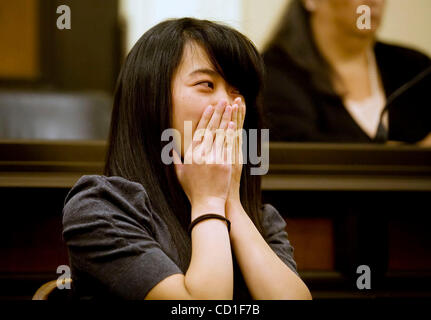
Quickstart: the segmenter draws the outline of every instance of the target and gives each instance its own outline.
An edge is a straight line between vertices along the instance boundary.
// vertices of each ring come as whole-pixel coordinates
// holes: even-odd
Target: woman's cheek
[[[186,121],[192,121],[192,126],[193,134],[201,118],[204,111],[209,104],[211,104],[211,100],[207,95],[203,94],[197,90],[193,87],[190,88],[186,88],[183,90],[179,100],[179,104],[180,110],[179,114],[181,117],[183,122]],[[184,126],[184,124],[181,125]]]

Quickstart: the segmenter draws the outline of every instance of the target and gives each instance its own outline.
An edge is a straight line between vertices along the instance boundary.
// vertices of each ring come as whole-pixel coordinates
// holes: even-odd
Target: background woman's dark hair
[[[289,59],[290,59],[300,68],[306,71],[309,75],[311,80],[317,89],[332,95],[337,95],[332,85],[331,76],[333,71],[331,67],[320,53],[315,43],[312,33],[310,21],[310,13],[305,7],[302,0],[292,0],[287,6],[273,35],[266,45],[263,51],[264,53],[271,48],[275,47],[283,51]]]
[[[146,32],[138,41],[128,55],[119,76],[115,93],[110,132],[104,174],[108,176],[120,176],[143,185],[149,197],[153,210],[165,220],[172,235],[172,244],[178,248],[179,257],[170,257],[178,263],[181,269],[186,272],[191,258],[191,241],[186,231],[190,220],[190,204],[176,176],[174,165],[164,165],[161,160],[161,151],[167,142],[161,142],[161,135],[164,130],[172,127],[172,106],[171,87],[173,75],[181,60],[184,46],[189,41],[195,41],[205,49],[214,66],[228,83],[239,90],[245,99],[247,110],[244,128],[253,128],[260,129],[260,95],[263,78],[263,63],[259,54],[251,42],[246,37],[229,27],[208,21],[189,18],[164,21]],[[261,200],[261,176],[250,175],[251,164],[244,164],[240,192],[242,205],[262,234],[262,229],[260,220]],[[260,151],[260,135],[257,143]]]

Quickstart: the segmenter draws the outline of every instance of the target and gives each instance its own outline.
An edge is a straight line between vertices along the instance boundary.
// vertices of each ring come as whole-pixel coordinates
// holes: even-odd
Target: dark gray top
[[[152,210],[146,191],[142,185],[117,176],[110,177],[95,175],[88,175],[80,178],[66,197],[63,212],[63,236],[69,251],[75,298],[106,298],[143,299],[152,287],[170,275],[183,273],[179,267],[176,250],[172,244],[168,227],[159,215]],[[273,206],[267,204],[263,206],[263,224],[265,239],[282,261],[296,273],[296,264],[293,258],[293,249],[288,240],[285,221]]]

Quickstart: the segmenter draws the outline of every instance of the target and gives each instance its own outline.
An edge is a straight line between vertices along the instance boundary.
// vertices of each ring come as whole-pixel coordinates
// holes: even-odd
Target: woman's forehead
[[[207,52],[203,46],[193,41],[188,41],[184,46],[182,58],[179,66],[179,70],[188,74],[195,70],[204,69],[208,69],[216,71],[207,53]]]

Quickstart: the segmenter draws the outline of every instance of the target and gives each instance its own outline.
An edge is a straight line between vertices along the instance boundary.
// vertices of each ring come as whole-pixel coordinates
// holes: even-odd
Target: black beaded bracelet
[[[190,234],[192,230],[195,225],[200,222],[207,219],[218,219],[226,221],[228,230],[229,233],[231,224],[229,220],[223,216],[218,214],[205,214],[201,216],[200,216],[191,222],[191,223],[188,229],[188,231]]]

